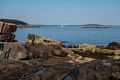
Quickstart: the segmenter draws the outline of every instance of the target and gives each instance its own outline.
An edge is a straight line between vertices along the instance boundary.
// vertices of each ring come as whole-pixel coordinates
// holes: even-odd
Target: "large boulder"
[[[8,23],[0,22],[0,33],[12,33],[16,31],[17,27],[15,24]]]
[[[0,41],[5,42],[12,42],[16,40],[14,40],[15,38],[15,34],[12,34],[16,31],[17,27],[15,24],[14,24],[2,22],[0,22]]]

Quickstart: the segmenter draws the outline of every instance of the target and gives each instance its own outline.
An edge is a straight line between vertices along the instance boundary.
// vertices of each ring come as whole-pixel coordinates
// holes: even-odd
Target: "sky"
[[[71,25],[80,24],[103,24],[116,25],[120,25],[120,0],[0,0],[0,18],[16,19],[21,20],[27,22],[31,24],[67,24],[73,24]]]

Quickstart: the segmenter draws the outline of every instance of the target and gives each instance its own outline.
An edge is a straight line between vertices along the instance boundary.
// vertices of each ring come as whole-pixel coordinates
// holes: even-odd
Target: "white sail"
[[[63,25],[61,25],[61,28],[63,28]]]

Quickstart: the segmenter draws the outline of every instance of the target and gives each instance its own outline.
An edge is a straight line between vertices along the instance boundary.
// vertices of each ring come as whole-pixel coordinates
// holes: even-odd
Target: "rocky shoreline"
[[[17,40],[9,41],[5,40],[0,42],[0,80],[120,80],[120,43],[114,42],[107,45],[109,46],[99,46],[87,44],[85,44],[78,46],[75,48],[63,48],[64,44],[58,41],[50,39],[46,39],[37,35],[32,34],[28,34],[27,39],[29,40],[25,43],[21,43],[16,41]],[[11,26],[12,27],[8,29],[10,29],[13,27]],[[0,40],[2,39],[1,37]],[[0,26],[1,28],[1,24]]]

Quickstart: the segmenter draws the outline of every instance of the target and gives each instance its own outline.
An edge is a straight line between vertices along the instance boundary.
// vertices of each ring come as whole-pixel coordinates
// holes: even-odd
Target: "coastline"
[[[116,68],[120,63],[119,58],[109,57],[109,55],[114,53],[110,51],[114,51],[110,45],[110,49],[104,49],[104,47],[99,47],[100,50],[99,51],[95,52],[98,47],[96,49],[96,45],[84,44],[80,46],[77,48],[63,48],[60,42],[55,40],[50,39],[46,39],[34,34],[29,34],[27,38],[28,38],[28,41],[26,43],[14,42],[4,42],[0,43],[7,47],[7,49],[3,48],[3,52],[0,56],[1,61],[0,65],[8,68],[8,72],[2,73],[2,75],[11,74],[13,75],[7,75],[7,76],[3,78],[6,79],[10,79],[12,76],[14,80],[15,79],[21,78],[22,79],[27,77],[28,78],[24,80],[31,79],[35,80],[39,79],[44,80],[46,79],[51,80],[56,80],[56,78],[61,80],[63,79],[72,79],[74,78],[80,80],[78,79],[85,78],[90,79],[94,80],[103,78],[108,79],[110,78],[119,79],[119,75],[118,77],[115,70],[114,72],[114,69],[119,70],[120,68]],[[103,76],[102,73],[111,73],[113,74],[108,74]],[[20,77],[26,74],[28,74],[29,77],[26,76],[22,77]],[[95,76],[97,77],[95,78],[93,78],[95,74],[100,74]],[[93,54],[95,53],[95,55],[87,55],[89,54]],[[4,71],[5,69],[0,68],[0,69]],[[50,79],[51,75],[54,78]],[[18,73],[21,75],[14,75]],[[6,52],[8,53],[4,53],[4,49]],[[102,55],[104,56],[100,55],[98,54],[104,54]],[[103,57],[107,55],[108,57]],[[0,79],[3,79],[1,76]],[[90,74],[91,76],[87,75]],[[115,46],[116,45],[112,46],[115,47]],[[117,50],[119,50],[118,47]],[[80,76],[81,74],[82,76],[82,77]],[[12,55],[14,54],[15,56]],[[85,55],[80,55],[83,54]]]
[[[17,25],[18,28],[40,28],[40,25],[36,25],[29,24],[25,25]]]
[[[1,42],[0,43],[0,69],[1,73],[0,80],[7,80],[14,79],[19,80],[17,79],[28,80],[58,80],[73,79],[78,80],[82,79],[84,80],[88,79],[90,80],[94,80],[98,79],[99,80],[103,79],[108,80],[110,79],[115,80],[119,80],[120,78],[119,79],[120,72],[119,74],[120,66],[120,43],[118,42],[114,42],[110,43],[106,46],[99,46],[95,45],[87,44],[78,45],[73,48],[64,48],[64,44],[59,41],[52,39],[48,39],[44,38],[39,35],[32,34],[28,34],[27,39],[29,40],[25,41],[27,42],[21,43],[15,40],[14,41],[15,37],[10,38],[12,37],[6,36],[4,35],[2,36],[6,38],[0,38]],[[13,28],[18,26],[16,25],[0,24],[1,28],[1,34],[12,34],[17,30]],[[8,41],[8,37],[11,39]]]

